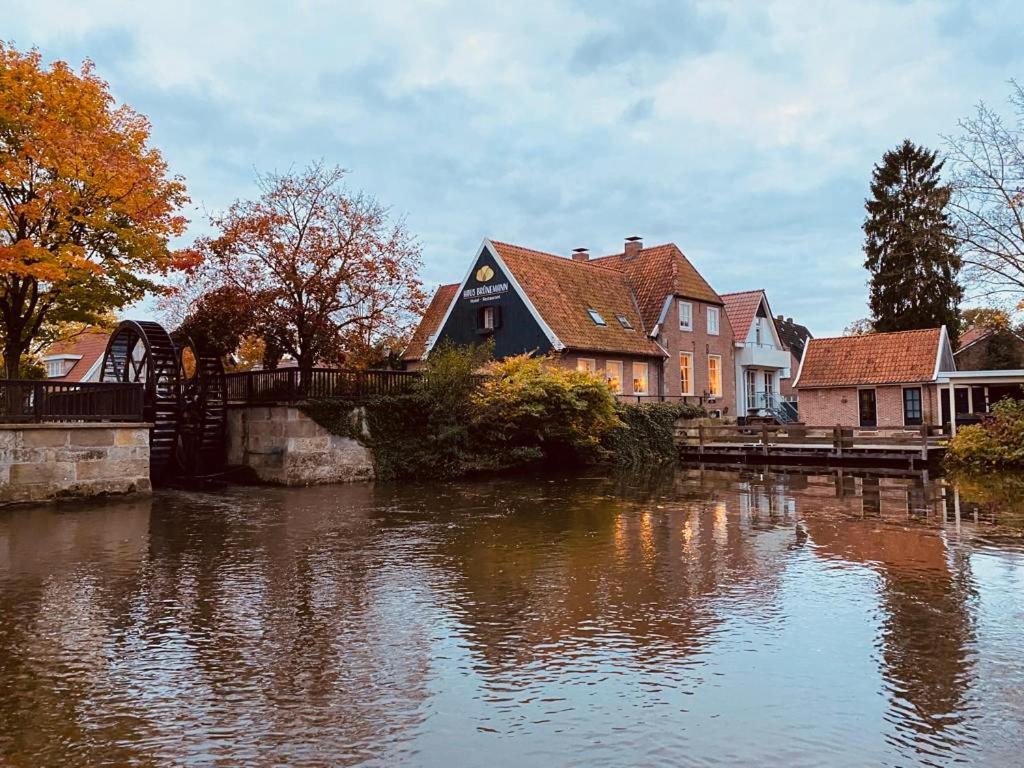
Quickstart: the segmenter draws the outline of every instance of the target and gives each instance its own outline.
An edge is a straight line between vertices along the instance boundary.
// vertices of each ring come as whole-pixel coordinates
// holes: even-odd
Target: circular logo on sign
[[[485,265],[477,270],[476,275],[477,282],[486,283],[494,276],[494,270],[489,266]]]

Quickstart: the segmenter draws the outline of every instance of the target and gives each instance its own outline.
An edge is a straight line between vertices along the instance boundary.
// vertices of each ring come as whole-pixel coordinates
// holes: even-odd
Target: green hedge
[[[675,424],[680,419],[698,418],[706,416],[704,409],[694,405],[670,403],[620,404],[615,407],[621,426],[611,431],[606,440],[607,448],[617,463],[625,465],[637,465],[659,463],[674,460],[677,455],[675,443]]]
[[[953,467],[993,468],[1006,467],[1024,467],[1024,401],[1006,399],[995,404],[989,417],[980,424],[960,427],[948,446],[944,462]]]

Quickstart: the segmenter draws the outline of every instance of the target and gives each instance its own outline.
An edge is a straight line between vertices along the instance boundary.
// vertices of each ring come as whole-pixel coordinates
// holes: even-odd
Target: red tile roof
[[[957,351],[958,353],[974,343],[983,339],[992,333],[992,329],[976,326],[971,326],[960,336]]]
[[[424,357],[429,338],[437,332],[446,312],[457,292],[460,284],[454,283],[440,286],[432,298],[408,346],[402,356],[404,360],[418,360]]]
[[[933,380],[942,340],[942,328],[888,333],[879,333],[833,338],[810,339],[806,347],[798,379],[795,384],[796,388],[827,387],[926,382]]]
[[[101,332],[87,331],[67,340],[54,343],[42,352],[42,357],[61,354],[82,356],[64,376],[54,379],[72,382],[81,381],[97,361],[104,354],[109,336],[108,332]]]
[[[633,259],[626,259],[623,252],[590,260],[590,264],[616,269],[626,274],[635,293],[638,305],[646,327],[650,333],[658,321],[667,296],[676,295],[718,305],[723,303],[721,298],[710,286],[676,245],[670,243],[641,249]]]
[[[560,341],[569,349],[665,357],[664,351],[647,336],[644,320],[641,316],[626,276],[623,272],[600,263],[578,261],[505,243],[492,241],[493,246],[540,315]],[[588,308],[596,310],[606,322],[605,326],[597,325],[587,313]],[[634,330],[626,330],[615,317],[624,314]]]
[[[725,310],[734,334],[734,341],[746,341],[752,324],[759,306],[764,297],[763,289],[722,294],[722,299],[725,303]]]

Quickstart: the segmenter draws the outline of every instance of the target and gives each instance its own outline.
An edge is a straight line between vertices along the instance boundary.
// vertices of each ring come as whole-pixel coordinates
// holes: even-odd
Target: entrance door
[[[877,416],[875,390],[871,389],[863,389],[858,392],[859,415],[860,427],[877,427]]]
[[[748,411],[756,410],[757,406],[756,383],[756,370],[747,368],[745,372],[746,403]]]
[[[763,371],[764,394],[764,408],[773,408],[775,404],[773,395],[774,391],[774,373],[771,371]]]

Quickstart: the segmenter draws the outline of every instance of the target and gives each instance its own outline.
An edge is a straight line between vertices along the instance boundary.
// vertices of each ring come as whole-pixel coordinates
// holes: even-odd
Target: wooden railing
[[[697,395],[686,395],[682,396],[651,394],[616,394],[616,399],[622,403],[633,404],[639,404],[665,402],[679,404],[690,404],[699,406],[704,404],[704,397]]]
[[[143,422],[144,393],[142,384],[117,383],[91,383],[39,380],[0,379],[0,422],[10,423],[83,422]]]
[[[812,426],[800,424],[775,425],[767,424],[741,426],[733,425],[705,424],[678,429],[678,438],[682,445],[703,449],[710,446],[739,445],[756,445],[767,453],[772,446],[815,446],[830,447],[840,454],[843,450],[867,447],[915,447],[925,451],[942,433],[942,427],[927,425],[871,430],[872,434],[857,434],[858,428],[838,426]]]
[[[382,370],[369,370],[361,371],[317,368],[305,374],[297,368],[240,372],[225,374],[228,403],[247,404],[292,402],[310,399],[333,398],[358,400],[375,396],[401,394],[409,391],[419,374],[415,372]]]

